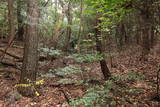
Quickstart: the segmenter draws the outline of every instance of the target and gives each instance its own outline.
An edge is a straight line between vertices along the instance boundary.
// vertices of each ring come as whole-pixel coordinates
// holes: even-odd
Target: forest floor
[[[49,75],[49,70],[68,66],[69,65],[73,65],[80,68],[90,70],[82,76],[76,75],[69,75],[72,79],[76,80],[80,80],[86,78],[90,78],[96,80],[102,81],[103,77],[100,70],[100,66],[98,62],[92,63],[85,63],[79,64],[63,56],[57,57],[52,61],[47,59],[42,60],[39,65],[38,80],[44,80],[45,82],[39,89],[40,96],[32,98],[24,97],[20,96],[17,91],[15,85],[19,82],[20,70],[16,67],[21,65],[21,61],[7,55],[6,55],[2,62],[5,62],[0,65],[0,107],[71,107],[73,106],[68,106],[67,102],[72,98],[81,98],[85,94],[85,90],[89,87],[91,87],[96,84],[96,85],[101,83],[95,81],[90,83],[86,85],[80,84],[82,85],[77,85],[73,83],[60,83],[56,82],[65,77],[54,75]],[[160,107],[160,99],[153,98],[156,96],[156,81],[158,66],[160,66],[160,55],[153,55],[152,53],[148,55],[148,61],[140,61],[140,49],[136,48],[134,49],[129,49],[126,51],[117,52],[113,59],[112,58],[113,67],[110,66],[110,63],[108,63],[111,72],[116,74],[121,75],[125,74],[129,69],[144,76],[144,78],[136,81],[130,81],[120,83],[114,88],[122,88],[123,90],[123,85],[127,86],[130,88],[139,89],[142,91],[137,93],[116,95],[114,96],[117,101],[116,107]],[[23,47],[15,46],[11,48],[6,52],[13,54],[17,56],[22,57],[23,53]],[[119,100],[120,96],[127,99],[125,103]],[[107,61],[110,62],[110,60]]]

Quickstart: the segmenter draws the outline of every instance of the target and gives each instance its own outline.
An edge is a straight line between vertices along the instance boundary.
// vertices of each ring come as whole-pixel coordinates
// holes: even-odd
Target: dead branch
[[[70,99],[67,94],[63,89],[62,87],[59,91],[61,91],[63,94],[68,104],[70,105]]]

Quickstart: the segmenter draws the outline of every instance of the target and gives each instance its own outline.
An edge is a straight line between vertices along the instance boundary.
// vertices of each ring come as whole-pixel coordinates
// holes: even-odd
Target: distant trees
[[[37,7],[37,1],[35,0],[29,0],[27,1],[28,7],[27,16],[27,27],[25,39],[24,54],[23,65],[20,80],[20,84],[23,84],[27,85],[32,84],[36,81],[36,76],[38,68],[38,34],[37,25],[39,21],[38,22],[39,14],[39,9]],[[18,90],[22,95],[27,96],[31,96],[35,95],[35,86],[28,86],[26,87],[22,85],[22,86],[18,88]]]
[[[137,10],[140,11],[140,15],[139,13],[140,17],[139,16],[140,20],[140,24],[141,28],[140,30],[142,35],[142,41],[143,39],[142,44],[143,49],[142,52],[142,57],[145,57],[150,51],[151,47],[153,47],[154,37],[154,18],[153,20],[154,15],[154,11],[151,11],[151,8],[154,8],[150,5],[154,3],[153,2],[152,0],[147,0],[149,1],[142,1],[140,5],[140,8]]]
[[[24,38],[24,16],[22,14],[22,10],[24,10],[25,6],[25,4],[24,4],[26,0],[17,0],[17,20],[18,26],[17,39],[19,40],[23,40]]]
[[[0,57],[2,61],[4,57],[6,52],[7,52],[8,49],[11,45],[15,36],[15,29],[16,31],[15,26],[16,28],[15,23],[14,8],[14,2],[15,1],[11,0],[6,1],[8,2],[8,17],[9,31],[8,36],[7,40],[8,38],[8,43],[5,49],[4,48],[4,52]]]

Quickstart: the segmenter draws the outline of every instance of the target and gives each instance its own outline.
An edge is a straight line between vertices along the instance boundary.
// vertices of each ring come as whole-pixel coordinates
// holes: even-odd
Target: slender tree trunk
[[[57,12],[59,4],[58,6],[58,0],[55,0],[55,24],[56,28],[55,26],[52,36],[52,42],[53,40],[52,44],[53,43],[52,47],[53,45],[54,49],[56,49],[58,44],[58,40],[61,34],[62,28],[61,29],[63,22],[63,18],[64,20],[63,15],[58,15]],[[63,6],[62,7],[63,9]]]
[[[139,45],[140,45],[141,38],[140,33],[141,33],[139,29],[140,29],[139,24],[139,22],[136,26],[136,30],[135,34],[136,44]]]
[[[155,38],[154,27],[153,26],[155,25],[152,25],[150,29],[150,48],[153,48],[155,40]]]
[[[17,16],[18,28],[17,39],[22,41],[23,40],[24,32],[23,18],[23,16],[21,14],[22,8],[24,7],[23,2],[23,0],[17,0]]]
[[[65,45],[64,48],[65,46],[64,50],[68,50],[71,37],[72,33],[72,29],[71,28],[72,22],[71,9],[71,3],[70,0],[68,4],[67,15],[67,19],[68,23],[67,27],[66,38]]]
[[[122,29],[125,40],[125,43],[126,45],[129,44],[129,38],[126,31],[128,30],[126,30],[126,26],[123,22],[123,29]]]
[[[141,13],[141,29],[143,42],[142,43],[142,49],[143,47],[142,52],[142,59],[145,60],[146,60],[146,54],[147,56],[150,51],[150,27],[151,29],[150,25],[151,27],[150,22],[149,16],[150,18],[149,13],[147,8],[145,11],[145,13]]]
[[[102,46],[103,48],[101,40],[98,39],[101,38],[101,27],[100,29],[101,20],[100,22],[98,15],[96,19],[95,30],[94,28],[95,32],[96,44],[97,53],[98,51],[102,56],[103,52],[103,49]],[[111,74],[108,67],[107,68],[107,64],[105,60],[106,59],[104,59],[100,61],[101,70],[103,74],[105,80],[110,79],[108,78],[112,75]]]
[[[79,47],[81,39],[82,27],[82,21],[83,7],[83,0],[81,0],[80,9],[80,21],[78,35],[78,42],[77,46],[78,50],[78,53],[80,53],[80,45]]]
[[[14,21],[15,23],[14,12],[14,4],[13,0],[8,0],[8,7],[9,13],[8,14],[9,28],[9,35],[8,39],[9,43],[13,40],[15,33],[15,25]]]
[[[116,34],[116,35],[118,39],[117,43],[118,42],[117,44],[118,46],[119,51],[120,50],[122,50],[123,44],[123,39],[126,34],[125,35],[125,30],[123,22],[121,22],[117,25]],[[125,37],[125,39],[126,39],[126,38]]]
[[[28,18],[27,31],[26,30],[25,45],[24,54],[23,65],[20,80],[20,84],[27,84],[27,85],[35,82],[36,80],[36,76],[38,68],[38,35],[37,28],[39,13],[39,9],[38,11],[36,0],[28,0],[28,9],[27,16],[29,16]],[[19,87],[18,90],[22,95],[27,96],[34,96],[35,94],[35,86],[30,86],[26,87]]]

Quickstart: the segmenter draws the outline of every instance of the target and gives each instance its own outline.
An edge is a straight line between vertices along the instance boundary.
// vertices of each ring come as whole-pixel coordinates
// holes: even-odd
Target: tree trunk
[[[118,41],[117,45],[119,46],[117,46],[119,50],[122,50],[123,44],[123,39],[125,36],[126,35],[125,28],[123,22],[120,22],[117,26],[116,33],[117,39],[118,37],[117,43]],[[124,38],[127,39],[126,41],[128,41],[128,39],[129,38]]]
[[[15,23],[14,12],[14,4],[13,0],[8,0],[8,7],[9,13],[8,13],[9,27],[10,31],[9,32],[9,41],[11,37],[13,40],[15,33],[15,28],[14,23],[15,25],[14,21]]]
[[[58,44],[58,40],[60,36],[62,31],[62,27],[64,16],[62,15],[58,15],[57,11],[58,9],[59,4],[58,6],[58,0],[55,0],[55,24],[56,28],[55,26],[52,36],[52,42],[53,40],[52,44],[54,45],[51,45],[55,48],[53,49],[57,49]],[[62,4],[62,10],[64,8]]]
[[[98,39],[101,38],[101,30],[100,26],[101,22],[99,19],[99,17],[96,18],[95,29],[94,28],[95,31],[96,45],[97,52],[100,52],[98,53],[102,55],[103,53],[103,49],[102,46],[103,48],[101,40]],[[108,78],[112,75],[111,74],[108,67],[107,68],[107,64],[105,60],[106,59],[104,59],[100,61],[101,70],[103,74],[105,80],[110,79]]]
[[[155,37],[154,28],[152,24],[150,31],[150,48],[153,48],[155,40]]]
[[[143,47],[142,52],[142,59],[146,60],[144,59],[146,59],[145,56],[146,58],[146,54],[147,56],[150,51],[150,33],[151,29],[150,31],[151,27],[150,18],[148,9],[144,10],[145,12],[146,13],[142,12],[141,13],[141,29],[143,41],[142,44],[142,49]]]
[[[2,61],[3,59],[5,55],[5,54],[13,41],[15,34],[15,24],[14,11],[14,4],[13,0],[8,0],[8,15],[9,29],[8,43],[4,50],[4,54],[3,54],[0,56],[1,58]]]
[[[71,4],[70,0],[68,4],[67,15],[67,19],[68,23],[67,28],[66,39],[65,44],[64,48],[65,46],[64,50],[68,50],[71,37],[72,31],[71,27],[72,23],[71,9]]]
[[[142,53],[142,59],[147,60],[146,55],[148,55],[153,44],[154,36],[154,26],[153,28],[154,24],[154,20],[153,15],[154,17],[154,13],[150,8],[150,6],[154,4],[153,0],[148,0],[150,1],[143,1],[142,4],[143,2],[142,6],[142,10],[140,11],[141,23],[142,26],[141,26],[143,38],[143,42],[142,47],[143,48]]]
[[[22,0],[17,0],[17,16],[18,28],[17,39],[23,41],[24,31],[23,18],[23,16],[21,14],[22,8],[24,7],[23,2]]]
[[[29,16],[28,18],[27,31],[26,30],[25,45],[24,54],[23,65],[20,80],[20,84],[26,84],[28,85],[35,82],[36,81],[36,77],[38,66],[38,36],[37,27],[39,14],[37,6],[36,0],[28,0],[28,9],[27,16]],[[32,86],[24,87],[19,87],[18,90],[22,95],[27,96],[34,96],[35,94],[35,87],[33,84]]]
[[[82,33],[81,35],[82,29],[82,21],[83,7],[83,0],[81,0],[80,7],[80,21],[79,25],[78,38],[78,42],[77,47],[78,51],[77,49],[78,53],[80,53],[80,45],[81,37]]]

